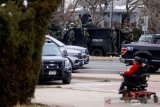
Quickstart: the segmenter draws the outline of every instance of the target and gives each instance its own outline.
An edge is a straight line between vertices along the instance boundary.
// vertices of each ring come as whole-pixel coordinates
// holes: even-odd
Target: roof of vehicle
[[[60,47],[62,47],[66,45],[64,44],[55,38],[49,35],[46,35],[45,37],[53,41],[54,41],[54,43]]]
[[[45,37],[53,41],[54,41],[54,43],[60,47],[64,47],[67,51],[68,49],[72,50],[70,49],[75,50],[85,53],[86,50],[87,52],[87,48],[78,46],[70,45],[66,45],[61,42],[55,38],[49,35],[46,35]]]

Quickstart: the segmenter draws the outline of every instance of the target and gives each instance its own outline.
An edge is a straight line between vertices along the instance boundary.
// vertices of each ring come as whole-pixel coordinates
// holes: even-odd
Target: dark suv
[[[39,76],[39,80],[48,80],[46,81],[51,80],[62,80],[63,84],[68,84],[72,81],[71,80],[72,67],[70,62],[64,55],[68,54],[66,53],[62,54],[58,47],[53,43],[45,43],[43,47],[42,58],[42,68]]]

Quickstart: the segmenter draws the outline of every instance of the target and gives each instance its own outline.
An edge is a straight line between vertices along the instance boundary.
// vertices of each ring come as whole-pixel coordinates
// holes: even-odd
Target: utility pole
[[[113,24],[113,0],[111,2],[110,15],[110,28],[114,27],[113,26],[112,22]]]

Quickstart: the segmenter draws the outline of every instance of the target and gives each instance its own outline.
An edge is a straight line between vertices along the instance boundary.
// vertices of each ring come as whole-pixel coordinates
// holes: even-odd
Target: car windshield
[[[47,36],[46,35],[48,41],[49,40],[53,41],[53,43],[54,43],[60,47],[62,47],[66,44],[64,44],[58,40],[53,37]]]
[[[59,45],[61,47],[65,45],[66,44],[64,44],[58,40],[54,38],[53,38],[55,43]]]
[[[44,44],[42,52],[43,57],[44,56],[62,56],[62,54],[60,50],[59,49],[55,44],[51,43],[52,44]]]
[[[141,35],[141,36],[138,41],[139,42],[151,42],[152,38],[153,35],[149,34],[150,35]]]

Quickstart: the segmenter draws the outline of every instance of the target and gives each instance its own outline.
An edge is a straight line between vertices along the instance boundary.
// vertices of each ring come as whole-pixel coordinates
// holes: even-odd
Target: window
[[[53,43],[48,43],[50,44],[44,44],[42,54],[44,56],[62,56],[62,54],[58,47],[58,46]]]

